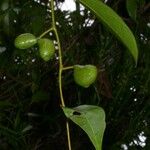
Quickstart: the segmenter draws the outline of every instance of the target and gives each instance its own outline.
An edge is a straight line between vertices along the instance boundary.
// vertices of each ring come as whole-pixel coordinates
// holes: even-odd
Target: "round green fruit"
[[[45,61],[49,61],[53,56],[55,52],[55,49],[53,41],[50,40],[46,38],[41,38],[43,39],[39,39],[38,42],[39,47],[39,51],[41,58]]]
[[[97,68],[93,65],[84,65],[86,66],[79,65],[75,65],[74,68],[74,79],[77,84],[85,88],[87,88],[96,80],[97,74]]]
[[[14,46],[20,49],[26,49],[31,47],[37,43],[37,39],[36,38],[33,34],[29,33],[25,33],[20,35],[15,39],[14,45],[16,45]]]

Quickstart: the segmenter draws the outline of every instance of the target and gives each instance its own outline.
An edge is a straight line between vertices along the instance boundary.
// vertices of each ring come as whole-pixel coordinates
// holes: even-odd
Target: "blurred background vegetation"
[[[133,59],[124,47],[88,10],[76,3],[76,11],[66,10],[62,11],[61,7],[66,0],[57,0],[55,4],[57,25],[61,41],[63,52],[63,60],[65,66],[77,64],[92,64],[96,65],[99,71],[98,78],[94,85],[90,86],[88,89],[84,89],[75,84],[73,80],[72,71],[65,72],[63,75],[63,89],[66,105],[72,107],[83,104],[99,105],[105,109],[107,126],[104,137],[103,146],[103,150],[150,150],[150,143],[149,139],[150,135],[150,59],[150,1],[137,0],[137,6],[136,16],[133,17],[128,14],[126,6],[126,0],[108,0],[107,4],[115,10],[123,19],[134,33],[138,44],[139,52],[139,58],[137,67],[136,68]],[[15,37],[22,33],[29,32],[37,36],[46,30],[51,26],[51,21],[50,10],[48,6],[48,0],[1,0],[0,3],[0,150],[67,150],[67,142],[65,126],[65,118],[59,105],[60,103],[58,84],[58,55],[56,54],[54,59],[48,62],[43,62],[38,53],[38,47],[36,46],[26,50],[19,50],[14,47],[14,41]],[[73,150],[90,150],[94,149],[84,132],[71,122],[71,137]],[[46,37],[56,40],[51,32]]]

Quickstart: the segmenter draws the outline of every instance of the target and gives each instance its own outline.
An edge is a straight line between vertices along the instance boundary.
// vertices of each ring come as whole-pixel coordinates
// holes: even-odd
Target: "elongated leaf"
[[[103,24],[109,28],[111,32],[115,34],[118,39],[126,46],[134,58],[134,59],[137,64],[138,55],[138,51],[136,41],[134,36],[130,29],[128,27],[121,18],[121,17],[118,16],[117,13],[108,6],[99,0],[78,0],[80,3],[84,5],[87,9],[91,10]]]
[[[95,147],[96,150],[101,150],[102,148],[102,141],[105,128],[105,113],[103,109],[101,107],[89,105],[82,105],[77,107],[76,107],[72,109],[70,108],[64,107],[63,110],[66,116],[79,126],[86,132],[89,137],[91,141]]]
[[[129,16],[134,20],[136,20],[137,6],[137,0],[126,0],[126,5]]]

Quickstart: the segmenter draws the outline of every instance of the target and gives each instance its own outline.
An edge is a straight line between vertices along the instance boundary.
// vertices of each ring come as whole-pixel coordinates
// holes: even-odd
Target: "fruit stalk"
[[[67,67],[63,67],[63,71],[69,70],[75,68],[73,66],[69,66]]]
[[[48,33],[54,30],[52,29],[54,28],[51,28],[47,30],[38,37],[38,39],[40,39]]]

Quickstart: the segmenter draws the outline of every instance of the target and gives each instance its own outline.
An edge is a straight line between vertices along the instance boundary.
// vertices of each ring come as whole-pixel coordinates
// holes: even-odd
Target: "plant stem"
[[[70,132],[69,123],[70,122],[66,121],[66,125],[67,133],[68,145],[68,149],[71,150],[71,148],[72,150],[71,145]],[[69,132],[68,133],[68,131],[69,131]]]
[[[52,23],[52,28],[55,34],[57,42],[58,42],[58,46],[59,62],[59,77],[58,75],[59,81],[59,88],[61,103],[62,107],[65,107],[65,103],[64,101],[62,89],[62,76],[63,66],[62,55],[62,51],[59,37],[57,29],[55,24],[55,20],[54,7],[54,0],[49,1],[51,2],[50,5],[51,5],[51,9]],[[66,122],[66,129],[67,133],[68,145],[69,150],[71,150],[71,146],[70,133],[69,124],[67,120]]]

